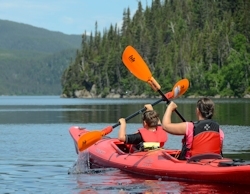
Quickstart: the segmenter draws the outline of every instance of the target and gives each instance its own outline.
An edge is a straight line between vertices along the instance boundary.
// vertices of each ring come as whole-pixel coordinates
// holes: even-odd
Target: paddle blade
[[[86,149],[98,141],[103,137],[103,135],[102,131],[91,131],[81,136],[78,141],[78,147],[79,151],[82,151]]]
[[[173,96],[173,98],[176,98],[182,95],[186,92],[189,87],[189,80],[187,79],[183,79],[179,81],[174,85],[174,86],[172,90]]]
[[[172,100],[174,98],[174,94],[172,90],[171,92],[166,93],[165,95],[167,99]],[[164,99],[163,98],[163,100],[164,100]]]
[[[146,82],[149,81],[152,76],[152,75],[148,67],[138,52],[131,46],[127,46],[124,51],[122,55],[122,60],[124,64],[128,69],[131,73],[139,79]]]
[[[113,127],[111,126],[107,126],[107,127],[100,131],[91,131],[85,134],[84,134],[79,138],[77,144],[78,142],[78,147],[79,151],[82,151],[86,149],[97,142],[98,141],[102,139],[102,137],[110,133],[111,131],[112,133]]]

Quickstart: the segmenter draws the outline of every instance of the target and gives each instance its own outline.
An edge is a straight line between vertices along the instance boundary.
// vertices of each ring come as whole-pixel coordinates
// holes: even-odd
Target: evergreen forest
[[[124,9],[122,26],[112,25],[101,32],[98,28],[97,21],[95,31],[88,37],[85,32],[82,36],[81,49],[77,50],[76,55],[64,72],[61,81],[63,94],[69,97],[74,97],[76,91],[83,90],[91,92],[95,88],[95,96],[105,97],[111,92],[123,95],[127,93],[135,95],[146,95],[150,97],[157,95],[147,84],[133,76],[128,70],[122,62],[121,57],[126,46],[131,45],[138,51],[145,61],[151,71],[153,76],[161,86],[161,90],[165,92],[170,91],[175,83],[182,78],[187,78],[190,82],[190,87],[186,95],[203,96],[238,97],[243,97],[250,93],[250,7],[250,0],[243,0],[153,0],[152,4],[143,8],[139,0],[137,11],[132,16],[130,8]]]

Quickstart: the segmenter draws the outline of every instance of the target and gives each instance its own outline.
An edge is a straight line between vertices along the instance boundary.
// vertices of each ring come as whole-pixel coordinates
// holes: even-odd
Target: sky
[[[52,31],[58,31],[67,34],[75,34],[79,35],[85,32],[89,34],[95,30],[95,23],[97,20],[98,26],[98,31],[102,32],[104,28],[109,29],[111,24],[121,26],[124,9],[130,8],[131,14],[134,14],[137,9],[138,5],[138,0],[0,0],[0,20],[7,20],[30,25],[37,27],[43,28]],[[151,6],[152,0],[140,0],[144,9],[146,5]]]

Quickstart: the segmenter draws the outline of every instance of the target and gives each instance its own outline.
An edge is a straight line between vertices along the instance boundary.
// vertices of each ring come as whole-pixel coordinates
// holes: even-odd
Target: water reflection
[[[114,193],[127,194],[131,193],[144,194],[161,194],[165,193],[178,194],[203,193],[225,194],[230,193],[234,194],[239,193],[244,194],[249,193],[248,186],[244,185],[237,185],[217,184],[195,183],[190,182],[174,181],[166,181],[146,179],[145,177],[136,176],[134,175],[132,176],[123,172],[119,170],[106,171],[106,172],[86,177],[86,175],[84,174],[77,175],[77,189],[80,190],[76,193]],[[96,183],[95,179],[98,179],[98,183]]]
[[[95,104],[63,105],[0,105],[0,123],[4,124],[11,123],[87,123],[116,123],[120,117],[126,117],[142,109],[145,103],[143,103],[137,99],[137,103],[128,103],[131,101],[114,100],[112,105],[110,101],[107,104],[103,103],[99,104],[97,99]],[[222,125],[232,125],[249,126],[250,124],[249,114],[250,108],[250,101],[240,101],[236,103],[232,101],[233,103],[224,100],[219,101],[217,100],[215,115],[214,119],[218,121]],[[187,121],[192,121],[196,120],[195,113],[195,104],[196,100],[192,99],[193,100],[184,99],[186,100],[175,100],[178,104],[178,110]],[[166,107],[164,103],[160,103],[154,107],[159,113],[162,118]],[[130,120],[130,122],[139,123],[141,122],[140,115]],[[181,121],[176,114],[173,114],[173,122]],[[155,102],[155,99],[150,99],[146,103],[151,103]]]

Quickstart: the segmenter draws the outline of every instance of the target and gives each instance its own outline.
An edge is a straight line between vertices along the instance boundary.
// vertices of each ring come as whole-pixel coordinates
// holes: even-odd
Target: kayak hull
[[[133,151],[131,154],[131,146],[127,145],[115,138],[103,138],[88,148],[90,163],[95,167],[108,167],[117,168],[124,171],[135,174],[156,178],[176,180],[182,180],[223,183],[244,184],[250,184],[250,163],[242,161],[237,163],[228,158],[220,158],[220,156],[215,154],[209,154],[200,156],[187,161],[185,160],[179,160],[175,157],[179,152],[179,150],[174,150],[158,149],[146,151]],[[76,151],[79,155],[79,151],[77,148],[77,142],[80,136],[88,133],[88,130],[77,127],[71,127],[69,131],[75,143]]]

